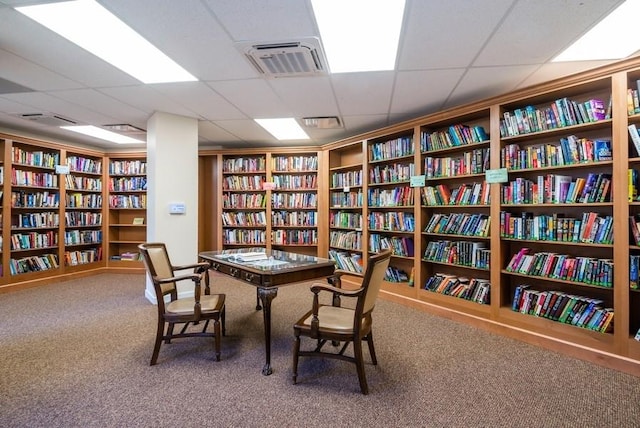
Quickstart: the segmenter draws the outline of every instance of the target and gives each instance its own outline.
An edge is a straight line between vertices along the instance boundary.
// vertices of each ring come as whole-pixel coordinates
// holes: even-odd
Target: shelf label
[[[508,175],[507,168],[501,168],[497,169],[490,169],[486,170],[485,175],[485,179],[487,183],[503,183],[508,181]]]
[[[426,182],[426,176],[424,175],[421,175],[417,176],[411,176],[410,179],[410,187],[424,187]]]
[[[345,186],[343,189],[344,194],[345,193],[348,193],[350,191],[350,187],[349,186]]]
[[[264,182],[263,185],[263,190],[274,190],[276,187],[275,182]]]
[[[58,174],[69,174],[70,170],[70,167],[67,165],[55,165],[55,172]]]

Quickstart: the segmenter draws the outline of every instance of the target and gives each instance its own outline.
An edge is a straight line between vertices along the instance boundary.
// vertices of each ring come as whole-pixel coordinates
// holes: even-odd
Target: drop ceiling
[[[622,0],[407,0],[396,70],[383,72],[328,74],[299,77],[270,78],[262,75],[238,47],[253,43],[289,42],[319,37],[309,0],[98,0],[101,4],[198,78],[196,82],[145,85],[12,9],[17,6],[44,2],[29,0],[0,0],[0,131],[88,146],[108,151],[124,147],[90,137],[80,137],[42,121],[26,119],[24,115],[37,114],[70,120],[83,125],[128,124],[144,130],[150,117],[156,110],[198,119],[199,145],[203,148],[277,147],[300,145],[320,145],[449,108],[607,64],[608,60],[553,64],[549,61],[617,6]],[[299,120],[308,117],[339,117],[343,127],[335,129],[306,128],[310,141],[279,142],[255,123],[252,118],[293,117]]]

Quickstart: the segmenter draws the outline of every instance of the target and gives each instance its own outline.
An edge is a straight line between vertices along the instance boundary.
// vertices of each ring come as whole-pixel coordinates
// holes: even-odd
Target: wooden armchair
[[[214,337],[216,360],[220,361],[220,336],[226,334],[225,327],[225,294],[210,294],[208,275],[209,263],[198,263],[186,265],[172,265],[164,243],[145,243],[138,246],[143,257],[149,275],[153,283],[157,300],[158,316],[156,339],[150,365],[156,365],[162,340],[168,345],[173,338],[198,337]],[[176,282],[190,280],[194,282],[194,297],[178,298]],[[204,320],[204,325],[201,331],[187,331],[189,326],[198,324]],[[177,276],[175,272],[192,268],[192,273],[188,273]],[[175,324],[184,324],[179,333],[174,333]],[[206,328],[213,319],[214,331],[209,333]],[[203,281],[205,286],[204,296],[201,289]],[[168,294],[169,302],[164,300]]]
[[[298,361],[300,356],[319,357],[339,359],[355,363],[362,394],[368,394],[368,387],[365,375],[365,370],[362,349],[362,340],[367,342],[373,365],[377,364],[372,334],[372,312],[388,266],[392,250],[386,250],[370,258],[363,279],[361,287],[356,290],[344,290],[340,288],[340,279],[341,271],[337,271],[335,276],[329,280],[334,285],[322,284],[313,284],[310,290],[314,293],[312,310],[306,313],[294,326],[295,339],[293,353],[293,384],[297,382]],[[315,349],[311,351],[301,351],[301,336],[308,337],[317,341]],[[319,295],[321,291],[333,292],[333,300],[332,305],[323,305],[319,303]],[[355,309],[341,307],[340,303],[341,297],[356,298]],[[353,357],[345,355],[345,351],[350,343],[353,343]],[[335,345],[334,350],[325,350],[324,345],[329,341]],[[341,348],[337,349],[339,342],[344,342]]]

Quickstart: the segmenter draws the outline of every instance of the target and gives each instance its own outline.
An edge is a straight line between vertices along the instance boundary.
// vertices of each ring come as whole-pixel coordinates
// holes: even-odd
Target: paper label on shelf
[[[507,168],[501,168],[497,169],[490,169],[486,170],[485,175],[485,179],[487,183],[503,183],[508,181],[508,175]]]
[[[426,177],[425,175],[420,175],[418,176],[411,176],[410,179],[410,187],[425,187]]]

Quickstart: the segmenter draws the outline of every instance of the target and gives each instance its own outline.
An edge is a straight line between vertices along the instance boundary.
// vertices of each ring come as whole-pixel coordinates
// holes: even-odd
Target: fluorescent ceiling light
[[[198,80],[99,4],[92,0],[76,0],[66,2],[42,4],[15,8],[20,12],[139,80],[145,83],[152,83],[194,81]]]
[[[61,128],[97,138],[120,144],[143,144],[147,142],[136,139],[113,132],[91,125],[85,126],[62,126]]]
[[[294,118],[277,118],[275,119],[255,119],[255,121],[272,135],[279,140],[305,140],[310,138]]]
[[[559,55],[553,59],[553,62],[570,61],[622,59],[627,57],[640,49],[640,39],[634,37],[632,29],[636,28],[640,9],[640,2],[636,0],[627,0]]]
[[[393,70],[395,66],[399,39],[404,14],[405,0],[312,0],[312,4],[330,70],[334,73]]]

